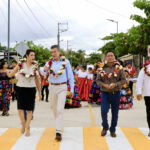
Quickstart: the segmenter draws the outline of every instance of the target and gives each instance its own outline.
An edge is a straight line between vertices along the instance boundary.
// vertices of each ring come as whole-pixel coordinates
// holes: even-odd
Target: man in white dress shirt
[[[138,77],[136,86],[137,94],[137,98],[138,100],[142,100],[142,86],[143,88],[143,94],[145,102],[146,107],[147,121],[149,129],[149,133],[148,136],[150,136],[150,71],[149,73],[150,69],[150,61],[146,61],[145,66],[144,64],[144,68],[142,68],[140,72]]]

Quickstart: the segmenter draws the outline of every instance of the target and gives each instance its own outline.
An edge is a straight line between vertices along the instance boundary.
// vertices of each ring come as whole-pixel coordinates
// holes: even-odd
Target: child
[[[78,71],[77,74],[77,79],[79,90],[79,95],[81,99],[82,100],[86,100],[86,90],[87,76],[86,66],[82,66],[81,68],[82,69]]]
[[[87,78],[86,91],[86,100],[89,101],[89,95],[90,93],[91,87],[93,80],[93,71],[91,67],[89,67],[88,70]]]

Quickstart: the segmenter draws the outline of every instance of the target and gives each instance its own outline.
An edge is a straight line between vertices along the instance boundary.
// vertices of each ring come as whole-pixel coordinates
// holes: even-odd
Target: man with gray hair
[[[56,140],[61,142],[62,138],[63,118],[63,115],[66,98],[67,92],[67,80],[69,80],[70,87],[71,87],[70,95],[71,99],[73,97],[74,89],[74,78],[73,73],[69,60],[65,59],[65,57],[63,56],[61,56],[59,48],[57,45],[53,45],[51,48],[51,54],[52,58],[47,62],[44,68],[44,71],[49,71],[50,74],[49,78],[50,86],[49,91],[50,89],[50,95],[51,107],[53,111],[54,116],[56,120]]]

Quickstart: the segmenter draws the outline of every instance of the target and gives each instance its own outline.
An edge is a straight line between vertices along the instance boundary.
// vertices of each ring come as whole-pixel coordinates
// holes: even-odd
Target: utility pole
[[[68,55],[69,49],[69,47],[72,45],[69,45],[70,40],[67,40],[67,58],[69,58],[69,53]],[[71,51],[71,62],[72,60],[72,49]]]
[[[60,24],[58,22],[58,32],[57,39],[58,47],[60,50],[60,27],[59,26]]]
[[[67,53],[68,51],[68,45],[69,41],[67,39]]]
[[[116,23],[117,27],[117,34],[118,32],[118,21],[117,21],[110,19],[106,19],[109,21]]]
[[[118,21],[116,22],[117,24],[117,34],[119,32],[118,29],[119,31],[118,26]]]
[[[58,22],[58,28],[57,41],[59,49],[60,49],[60,33],[68,31],[68,21],[67,23],[62,23]],[[61,28],[62,25],[66,25],[67,27],[66,29]]]
[[[116,23],[117,27],[117,35],[118,33],[118,21],[116,21],[111,19],[107,19],[108,21]],[[117,54],[117,59],[119,56],[119,54]]]
[[[10,0],[8,0],[8,46],[7,44],[8,52],[8,66],[10,63]]]
[[[67,40],[67,52],[69,50],[69,46],[72,46],[70,45],[69,44],[70,40]]]
[[[72,65],[72,48],[71,50],[71,67]]]

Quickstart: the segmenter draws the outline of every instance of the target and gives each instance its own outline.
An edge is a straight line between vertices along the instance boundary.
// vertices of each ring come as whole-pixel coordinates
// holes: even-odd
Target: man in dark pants
[[[125,78],[125,74],[123,70],[123,68],[119,63],[115,61],[115,57],[113,52],[107,52],[106,55],[106,59],[105,57],[106,62],[103,68],[100,68],[100,72],[98,73],[97,80],[96,80],[101,89],[101,109],[102,123],[103,129],[101,133],[101,136],[105,136],[107,133],[107,131],[109,128],[111,137],[116,137],[116,133],[115,133],[118,120],[118,116],[120,100],[120,90],[123,84],[125,84],[126,80]],[[107,116],[110,106],[111,104],[112,119],[110,129],[108,123]]]
[[[147,117],[147,121],[149,129],[148,137],[149,136],[150,138],[150,61],[146,61],[146,62],[143,69],[140,71],[137,81],[136,86],[137,94],[137,98],[138,100],[142,100],[142,87],[143,89],[143,94],[145,102],[146,110]]]
[[[41,89],[42,97],[42,102],[44,99],[44,89],[46,93],[46,102],[48,102],[49,90],[49,85],[45,85],[43,86],[42,87],[42,91]]]
[[[44,91],[45,89],[46,97],[46,102],[48,102],[49,90],[49,80],[48,82],[49,77],[49,73],[45,73],[45,75],[42,75],[40,71],[39,73],[41,78],[41,82],[42,90],[41,88],[42,101],[44,101]],[[45,64],[44,63],[44,65],[45,65]]]

